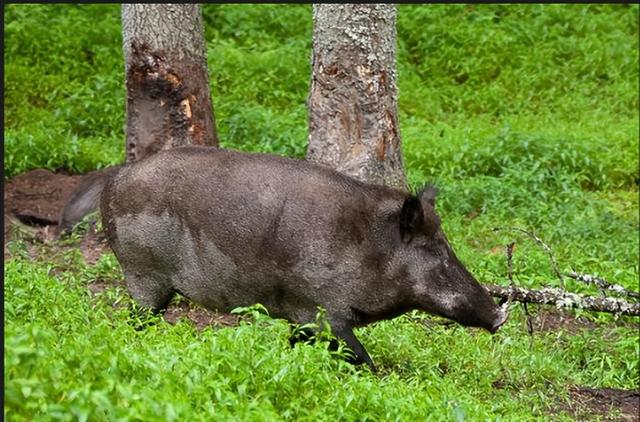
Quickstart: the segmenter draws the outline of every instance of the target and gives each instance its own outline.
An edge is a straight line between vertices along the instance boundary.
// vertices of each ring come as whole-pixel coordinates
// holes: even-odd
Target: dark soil
[[[640,421],[640,391],[630,391],[607,388],[594,388],[574,386],[570,388],[570,403],[563,406],[563,410],[567,411],[572,414],[578,420],[591,420],[596,415],[601,417],[607,421],[615,421],[636,422]]]
[[[217,313],[202,308],[185,300],[170,304],[164,315],[165,320],[172,324],[176,323],[181,319],[185,318],[193,323],[199,331],[211,326],[219,327],[224,326],[234,326],[238,324],[239,320],[237,316],[229,314]]]
[[[551,306],[539,307],[539,311],[531,316],[531,321],[534,332],[542,332],[563,330],[571,334],[575,334],[581,330],[588,330],[596,328],[598,324],[583,316],[577,317],[572,314],[563,312]]]
[[[64,252],[77,247],[88,264],[94,265],[102,255],[111,251],[102,233],[89,228],[76,243],[56,241],[58,216],[71,192],[82,181],[83,175],[70,175],[38,169],[20,175],[6,181],[4,188],[4,259],[9,259],[12,254],[7,243],[14,238],[22,240],[31,259],[57,262],[56,272],[64,271],[64,259],[60,258]],[[570,388],[570,402],[560,407],[575,416],[577,420],[589,420],[596,414],[607,420],[640,422],[640,392],[605,388],[601,389],[575,386]],[[239,318],[233,315],[210,312],[184,299],[173,301],[165,313],[165,320],[173,324],[184,318],[190,321],[199,329],[214,327],[236,325]],[[594,329],[597,325],[593,321],[548,307],[541,307],[536,313],[532,312],[531,322],[535,332],[564,330],[572,334],[584,329]],[[97,294],[115,285],[124,285],[123,281],[118,282],[97,280],[87,285],[92,294]]]

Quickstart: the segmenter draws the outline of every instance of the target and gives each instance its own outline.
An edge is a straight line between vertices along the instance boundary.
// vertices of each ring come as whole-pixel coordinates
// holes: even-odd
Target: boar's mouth
[[[486,318],[479,317],[481,315],[471,315],[465,313],[461,315],[455,312],[451,313],[441,311],[431,312],[430,313],[455,321],[464,326],[482,328],[488,331],[492,334],[495,334],[498,330],[508,319],[508,313],[504,307],[496,307],[494,315],[488,322]]]
[[[498,317],[493,325],[490,329],[487,330],[491,332],[491,334],[495,334],[500,327],[506,322],[508,318],[508,314],[506,311],[506,309],[500,308],[498,312]]]

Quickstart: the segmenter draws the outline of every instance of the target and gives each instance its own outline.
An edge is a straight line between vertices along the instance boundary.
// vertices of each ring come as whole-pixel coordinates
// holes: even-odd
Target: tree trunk
[[[183,145],[218,145],[209,87],[203,26],[200,6],[195,4],[122,4],[123,44],[127,98],[126,143],[127,161],[135,161],[161,150]]]
[[[313,34],[312,77],[309,99],[309,137],[307,158],[331,166],[344,173],[366,182],[390,186],[406,190],[406,180],[403,167],[397,114],[396,57],[396,5],[386,4],[367,5],[361,4],[313,4],[314,29]]]

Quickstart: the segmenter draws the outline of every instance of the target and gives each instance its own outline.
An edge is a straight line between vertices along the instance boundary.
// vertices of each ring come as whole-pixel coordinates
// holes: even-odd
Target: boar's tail
[[[61,212],[58,224],[58,234],[63,235],[70,233],[75,225],[82,221],[88,214],[98,211],[99,207],[101,193],[107,181],[116,174],[121,169],[123,165],[118,165],[105,168],[101,170],[89,173],[78,186],[74,189]]]

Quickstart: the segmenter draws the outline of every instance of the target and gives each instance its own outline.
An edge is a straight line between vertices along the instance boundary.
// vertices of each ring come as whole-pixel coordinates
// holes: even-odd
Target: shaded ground
[[[79,249],[86,262],[93,266],[103,254],[111,251],[104,236],[91,227],[75,241],[56,241],[58,216],[71,192],[82,181],[83,175],[69,175],[38,169],[17,176],[7,181],[4,187],[4,260],[10,258],[12,254],[8,242],[13,239],[21,239],[26,246],[26,251],[31,259],[52,261],[58,264],[57,273],[65,270],[64,252],[74,249]],[[561,404],[559,408],[573,414],[577,420],[589,420],[598,415],[606,420],[640,422],[640,392],[601,388],[573,386],[570,390],[569,402]],[[172,301],[165,314],[165,320],[173,324],[182,318],[189,320],[199,329],[237,324],[238,320],[236,316],[211,312],[183,299]],[[563,330],[571,334],[597,327],[596,323],[587,318],[574,316],[550,307],[540,307],[536,312],[532,312],[531,320],[534,332]],[[112,281],[97,280],[87,286],[94,295],[114,285]],[[493,388],[502,388],[499,384]]]

